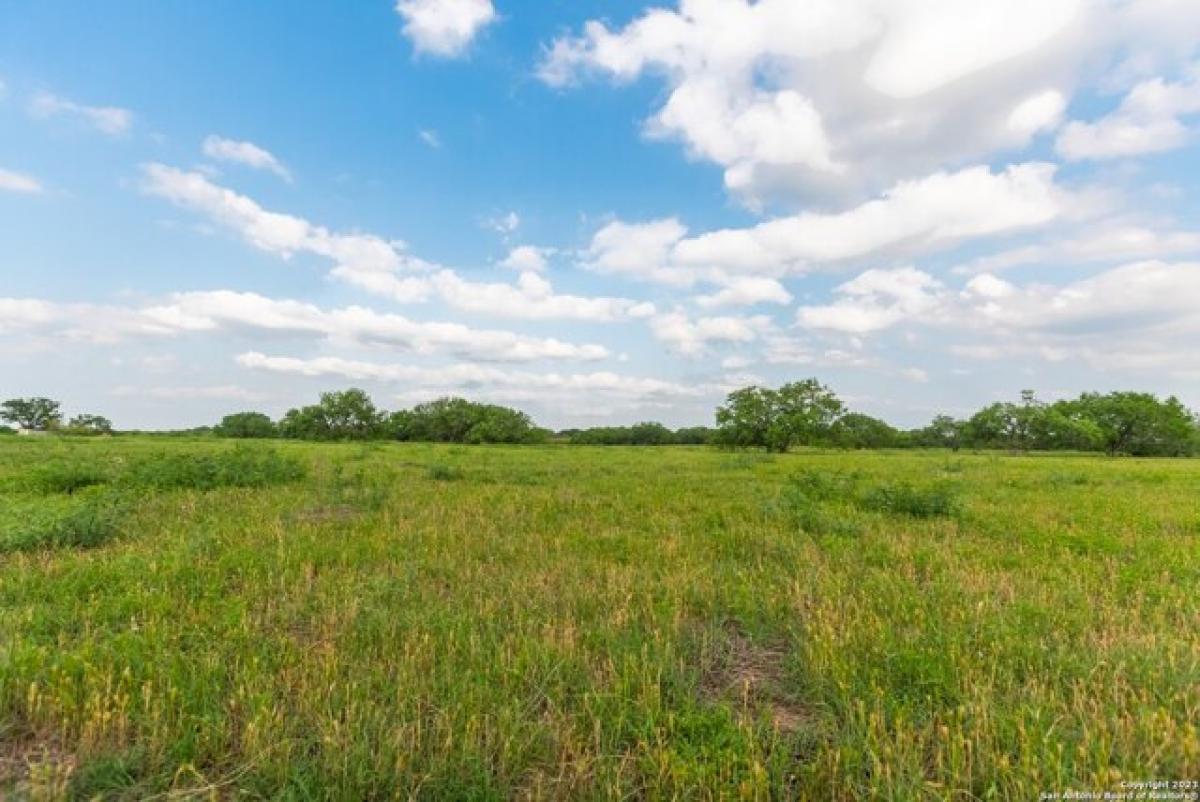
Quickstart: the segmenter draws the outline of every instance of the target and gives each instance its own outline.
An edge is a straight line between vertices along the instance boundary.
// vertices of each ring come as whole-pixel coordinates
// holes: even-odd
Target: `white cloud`
[[[251,401],[259,401],[266,397],[262,394],[236,385],[227,384],[225,385],[178,386],[146,386],[119,385],[111,390],[112,395],[120,397],[148,397],[161,400],[178,400],[211,399]]]
[[[766,198],[873,192],[904,176],[930,172],[943,164],[977,160],[997,148],[1024,144],[1035,131],[1051,125],[1056,108],[1066,102],[1061,90],[1046,90],[1047,79],[1070,88],[1093,40],[1082,34],[1089,26],[1110,25],[1081,0],[1018,0],[1003,5],[985,0],[819,0],[799,4],[793,0],[679,0],[676,10],[653,7],[620,29],[590,20],[579,35],[558,38],[546,50],[538,73],[545,83],[562,88],[595,71],[625,82],[647,74],[661,76],[668,88],[663,103],[645,122],[648,136],[678,138],[692,156],[722,166],[727,188],[754,206]],[[1040,91],[1039,102],[1021,109]]]
[[[491,0],[398,0],[395,7],[397,12],[405,21],[403,32],[412,42],[417,52],[442,57],[454,57],[462,54],[481,29],[496,20],[497,16]]]
[[[511,249],[505,258],[498,263],[502,267],[520,272],[541,272],[546,269],[548,256],[553,253],[553,249],[529,245],[520,245]]]
[[[659,379],[629,376],[606,371],[568,374],[505,370],[490,366],[459,364],[430,368],[399,364],[384,364],[331,357],[304,359],[266,355],[259,352],[247,352],[235,358],[242,367],[270,372],[319,377],[337,377],[357,381],[370,380],[401,383],[448,391],[471,389],[472,395],[515,400],[529,400],[565,402],[569,399],[600,399],[608,403],[640,403],[699,396],[711,390],[703,385],[684,385]]]
[[[336,234],[296,216],[267,211],[249,198],[212,183],[206,176],[157,164],[143,166],[145,191],[202,213],[243,236],[251,245],[286,258],[301,251],[329,258],[336,263],[329,275],[365,290],[404,303],[420,302],[436,296],[457,309],[495,316],[529,319],[570,319],[604,321],[643,317],[653,313],[653,306],[628,299],[555,294],[550,282],[530,270],[520,274],[516,284],[467,281],[451,270],[406,254],[404,243],[366,234]],[[520,221],[513,212],[502,221],[515,227]]]
[[[1116,110],[1093,123],[1071,122],[1060,133],[1056,146],[1059,154],[1071,160],[1116,158],[1163,152],[1183,146],[1193,138],[1194,132],[1180,119],[1200,112],[1200,61],[1191,66],[1184,81],[1169,82],[1160,77],[1137,84],[1124,98]]]
[[[457,309],[474,313],[531,320],[558,319],[588,320],[606,322],[625,319],[646,317],[654,312],[653,305],[624,298],[575,296],[555,294],[551,283],[535,272],[527,271],[519,274],[516,284],[466,281],[450,270],[442,270],[431,278],[432,286],[442,300]]]
[[[43,191],[41,183],[36,179],[28,175],[0,168],[0,191],[4,191],[28,194],[37,194]]]
[[[1003,3],[956,0],[903,0],[881,5],[887,21],[886,30],[867,66],[864,80],[874,88],[895,98],[911,98],[931,92],[959,79],[1037,49],[1066,27],[1076,16],[1083,4],[1078,0],[1008,0]]]
[[[220,290],[203,292],[176,293],[160,303],[137,307],[106,306],[90,304],[60,304],[34,299],[0,298],[0,333],[22,333],[96,343],[117,343],[129,337],[170,337],[189,334],[238,335],[254,338],[286,336],[314,339],[337,345],[381,348],[426,356],[444,355],[479,361],[525,362],[543,360],[593,361],[608,358],[609,351],[601,345],[568,343],[555,338],[534,337],[501,330],[473,328],[454,322],[418,321],[357,306],[328,310],[301,301],[269,298],[255,293]]]
[[[127,133],[132,126],[133,120],[133,113],[127,109],[110,106],[101,107],[84,105],[46,92],[39,92],[32,100],[29,107],[30,113],[37,118],[47,118],[61,116],[72,116],[82,120],[92,127],[108,135],[113,136]]]
[[[749,228],[719,230],[691,237],[677,220],[667,219],[640,225],[616,222],[599,229],[582,258],[584,266],[599,272],[625,274],[674,286],[688,286],[698,280],[732,287],[732,277],[749,275],[777,277],[836,266],[836,262],[892,251],[921,252],[948,247],[966,239],[1008,233],[1045,224],[1063,214],[1068,196],[1053,183],[1055,166],[1041,163],[1016,164],[996,173],[983,166],[969,167],[953,173],[940,172],[918,180],[900,182],[878,198],[837,214],[810,212],[771,220]]]
[[[290,171],[270,152],[251,142],[234,140],[211,135],[202,142],[202,151],[206,157],[220,161],[238,163],[255,169],[269,171],[289,183],[293,180]]]
[[[754,276],[731,277],[716,293],[696,297],[695,301],[700,306],[706,308],[722,306],[748,306],[760,303],[770,303],[785,304],[791,302],[792,296],[776,279]]]
[[[1091,222],[1086,228],[1076,233],[1055,232],[1043,242],[1005,250],[977,258],[954,268],[953,272],[968,275],[987,272],[997,272],[1025,265],[1067,265],[1094,262],[1118,262],[1200,252],[1200,232],[1156,229],[1136,223],[1104,219]]]
[[[430,129],[422,129],[418,131],[418,138],[427,146],[434,149],[439,149],[443,146],[437,131]]]
[[[797,312],[797,323],[804,328],[829,330],[856,335],[878,331],[928,312],[937,305],[937,293],[941,284],[930,275],[913,267],[906,267],[893,270],[869,270],[835,288],[835,293],[841,297],[831,304],[823,306],[801,306]]]
[[[1122,265],[1085,278],[1057,285],[1033,282],[1022,285],[987,274],[974,275],[960,291],[951,291],[927,273],[910,268],[893,271],[871,270],[834,290],[839,297],[830,305],[802,308],[797,315],[802,326],[829,330],[858,337],[899,325],[936,327],[949,352],[968,359],[1032,358],[1054,362],[1075,359],[1097,370],[1148,370],[1173,375],[1200,368],[1200,353],[1193,347],[1200,335],[1200,262],[1143,261]]]
[[[674,217],[642,223],[628,223],[617,220],[605,225],[594,234],[590,245],[583,255],[583,265],[596,272],[606,274],[620,274],[676,286],[690,286],[695,280],[694,273],[670,265],[672,248],[686,235],[687,229]]]
[[[254,247],[288,258],[295,253],[306,252],[333,260],[335,264],[330,275],[373,292],[404,301],[415,301],[428,297],[428,284],[420,277],[399,278],[396,274],[421,274],[433,271],[437,266],[406,254],[404,243],[367,234],[339,234],[295,216],[266,210],[250,198],[215,184],[201,173],[182,171],[163,164],[143,164],[143,188],[147,193],[164,198],[178,205],[207,215],[214,221],[239,234]]]
[[[650,320],[650,328],[655,338],[664,343],[673,351],[686,356],[696,356],[706,353],[709,343],[749,343],[773,327],[768,316],[741,317],[729,316],[701,317],[693,320],[680,310],[675,311],[657,315]]]
[[[1007,127],[1024,140],[1042,131],[1053,129],[1059,125],[1066,107],[1066,100],[1062,93],[1055,89],[1047,89],[1025,99],[1012,110],[1007,121]]]
[[[513,234],[520,225],[521,219],[518,213],[514,211],[510,211],[504,214],[488,218],[482,222],[485,227],[503,235]]]

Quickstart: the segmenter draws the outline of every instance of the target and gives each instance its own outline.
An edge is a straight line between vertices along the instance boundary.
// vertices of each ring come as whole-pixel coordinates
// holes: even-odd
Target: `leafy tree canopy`
[[[44,431],[54,427],[61,421],[60,402],[44,397],[10,399],[0,404],[0,418],[23,428],[36,431]]]

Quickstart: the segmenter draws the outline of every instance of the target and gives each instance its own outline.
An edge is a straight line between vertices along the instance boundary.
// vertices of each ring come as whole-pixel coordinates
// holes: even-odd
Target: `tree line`
[[[812,378],[773,387],[750,386],[731,392],[715,414],[715,427],[694,426],[673,430],[658,422],[553,431],[537,426],[527,413],[512,408],[449,396],[390,413],[377,407],[366,392],[358,388],[322,393],[316,404],[291,409],[277,422],[261,412],[247,411],[226,415],[218,425],[188,432],[235,438],[282,438],[319,441],[384,440],[465,443],[532,443],[563,442],[579,445],[712,445],[734,448],[762,448],[780,453],[799,445],[850,449],[921,448],[1091,451],[1140,456],[1184,456],[1200,454],[1200,418],[1173,396],[1163,399],[1145,392],[1084,393],[1075,398],[1045,403],[1030,389],[1022,392],[1018,401],[993,403],[964,419],[939,414],[926,426],[905,431],[864,413],[850,411],[831,389]],[[0,404],[0,419],[32,431],[57,431],[69,434],[112,434],[112,424],[101,415],[77,415],[64,424],[59,403],[47,398],[11,399]]]
[[[41,432],[59,431],[64,433],[82,435],[94,435],[111,434],[113,430],[111,421],[103,416],[85,413],[76,415],[64,423],[60,402],[44,397],[9,399],[0,404],[0,419],[26,431]],[[15,431],[12,427],[0,426],[4,433],[11,433]]]

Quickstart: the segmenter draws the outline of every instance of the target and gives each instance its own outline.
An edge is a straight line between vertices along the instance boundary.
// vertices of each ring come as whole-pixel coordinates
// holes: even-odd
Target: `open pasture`
[[[216,440],[97,439],[0,440],[0,798],[430,799],[1034,799],[1043,791],[1116,789],[1121,781],[1200,778],[1200,463],[1194,461],[928,452],[728,452],[705,448],[463,447],[414,444],[259,444],[240,450]]]

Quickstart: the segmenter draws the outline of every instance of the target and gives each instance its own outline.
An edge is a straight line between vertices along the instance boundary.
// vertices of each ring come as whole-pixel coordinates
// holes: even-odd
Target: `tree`
[[[56,426],[61,420],[60,403],[51,399],[42,397],[11,399],[0,404],[0,419],[13,423],[22,428],[37,431],[43,431]]]
[[[715,434],[714,430],[708,427],[702,426],[680,428],[674,432],[674,442],[683,445],[704,445],[713,442]]]
[[[1175,396],[1161,401],[1152,393],[1128,392],[1084,393],[1076,400],[1063,403],[1060,409],[1064,414],[1090,421],[1098,431],[1100,444],[1109,455],[1121,453],[1137,456],[1176,456],[1192,453],[1196,418]]]
[[[844,407],[835,394],[815,379],[811,379],[785,384],[777,390],[755,386],[740,389],[729,394],[724,405],[718,408],[716,415],[720,441],[730,446],[761,446],[773,451],[786,452],[791,445],[816,443],[828,438],[831,425],[843,414]]]
[[[633,445],[662,445],[674,443],[673,432],[659,422],[639,422],[630,427],[630,440]]]
[[[221,437],[236,438],[268,438],[273,437],[277,434],[276,426],[268,416],[259,412],[247,411],[224,416],[221,422],[214,429],[214,433]]]
[[[949,448],[956,451],[963,445],[964,433],[967,427],[965,423],[950,416],[942,414],[935,417],[928,426],[912,433],[912,438],[915,443],[923,447]]]
[[[832,443],[840,448],[867,449],[895,447],[900,441],[900,433],[886,422],[862,413],[848,413],[835,420],[830,429],[830,438]]]
[[[112,425],[110,420],[100,415],[80,414],[71,418],[67,426],[67,431],[72,434],[78,434],[99,435],[112,433]]]
[[[386,427],[390,436],[399,440],[470,443],[520,443],[541,442],[546,439],[546,433],[536,428],[529,416],[522,411],[497,405],[481,404],[455,397],[444,397],[417,406],[410,410],[399,410],[389,417]]]
[[[315,440],[357,440],[370,439],[381,435],[384,430],[384,418],[365,391],[355,388],[343,391],[322,393],[318,404],[287,411],[277,430],[284,437]]]

